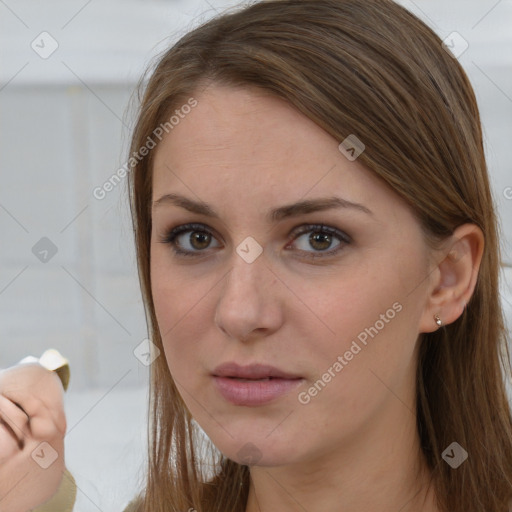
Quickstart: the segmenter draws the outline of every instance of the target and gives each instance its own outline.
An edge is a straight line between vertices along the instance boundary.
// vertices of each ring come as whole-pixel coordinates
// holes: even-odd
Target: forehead
[[[313,158],[307,146],[317,146],[315,153],[320,153],[329,146],[330,151],[337,142],[333,139],[326,145],[326,133],[310,120],[284,101],[263,90],[253,87],[241,88],[213,85],[195,97],[197,104],[166,136],[156,153],[163,158],[172,156],[175,161],[187,160],[188,163],[200,163],[214,158],[217,168],[220,163],[234,159],[244,161],[249,164],[266,158],[270,161],[295,160],[301,155],[308,154]]]
[[[339,142],[307,117],[283,100],[257,88],[236,88],[212,84],[203,92],[193,96],[198,104],[184,115],[157,147],[153,166],[153,201],[164,193],[177,192],[221,205],[236,204],[249,208],[250,203],[255,207],[265,204],[279,205],[303,198],[324,196],[338,192],[347,200],[360,201],[365,200],[374,204],[377,200],[396,199],[395,195],[367,169],[356,161],[349,161],[338,149]]]

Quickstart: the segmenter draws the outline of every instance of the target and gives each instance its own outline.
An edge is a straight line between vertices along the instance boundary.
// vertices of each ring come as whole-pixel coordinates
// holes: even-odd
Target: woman
[[[152,367],[150,449],[145,490],[126,510],[152,512],[193,510],[198,512],[339,511],[505,512],[512,497],[512,425],[502,373],[511,374],[498,289],[499,251],[495,212],[487,175],[479,114],[472,88],[462,68],[429,28],[400,6],[387,0],[264,1],[216,18],[189,33],[162,56],[145,87],[130,150],[130,192],[139,270],[151,339],[157,349]]]

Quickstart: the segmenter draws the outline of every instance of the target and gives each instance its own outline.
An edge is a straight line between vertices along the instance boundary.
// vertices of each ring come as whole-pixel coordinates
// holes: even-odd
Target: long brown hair
[[[456,321],[422,337],[417,372],[417,425],[422,448],[429,466],[440,510],[452,512],[505,512],[512,495],[512,422],[504,384],[511,371],[498,285],[500,257],[497,220],[485,162],[479,113],[472,87],[460,64],[442,45],[440,38],[409,11],[389,0],[271,0],[219,15],[186,34],[161,56],[149,79],[140,81],[140,107],[129,154],[138,152],[180,105],[184,105],[208,83],[261,87],[286,101],[341,142],[353,133],[367,146],[358,160],[395,190],[411,207],[431,245],[451,234],[457,226],[468,222],[476,224],[484,233],[485,245],[475,290],[462,316]],[[250,477],[248,468],[224,457],[209,441],[201,448],[201,436],[174,383],[164,357],[158,357],[151,367],[149,453],[145,491],[140,495],[139,510],[147,512],[182,511],[192,508],[199,512],[244,512]],[[140,279],[151,340],[164,352],[154,310],[150,281],[151,204],[153,150],[135,162],[129,174],[129,189]],[[454,440],[469,453],[469,461],[454,470],[440,456]],[[206,449],[210,465],[203,462]]]

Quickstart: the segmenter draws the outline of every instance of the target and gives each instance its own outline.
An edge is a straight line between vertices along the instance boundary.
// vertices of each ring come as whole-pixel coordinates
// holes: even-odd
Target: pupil
[[[317,249],[325,249],[329,247],[331,241],[330,238],[331,238],[329,234],[323,233],[318,233],[310,235],[310,242],[312,242],[312,246]],[[318,246],[318,241],[320,244],[320,246]]]
[[[199,249],[207,247],[209,244],[209,240],[210,234],[206,233],[197,232],[193,234],[192,239],[192,244],[195,248],[199,248]],[[198,244],[194,243],[198,241]]]

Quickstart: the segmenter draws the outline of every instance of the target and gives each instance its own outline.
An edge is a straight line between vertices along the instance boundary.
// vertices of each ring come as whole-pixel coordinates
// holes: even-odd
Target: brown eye
[[[324,233],[314,233],[309,236],[309,242],[314,249],[319,250],[325,250],[329,248],[332,242],[332,236],[328,234]]]
[[[211,243],[215,238],[212,233],[200,224],[186,224],[172,229],[159,241],[171,245],[176,254],[188,256],[196,256],[207,252],[206,249],[214,247],[218,247],[221,245],[211,246]]]
[[[306,257],[310,257],[315,258],[325,256],[330,256],[336,253],[351,242],[351,238],[343,232],[331,227],[322,225],[305,225],[297,229],[293,234],[293,244],[301,252],[305,253]],[[337,239],[337,244],[333,245]]]
[[[211,240],[211,236],[209,233],[201,232],[192,232],[189,238],[189,242],[192,247],[199,250],[207,248]]]

